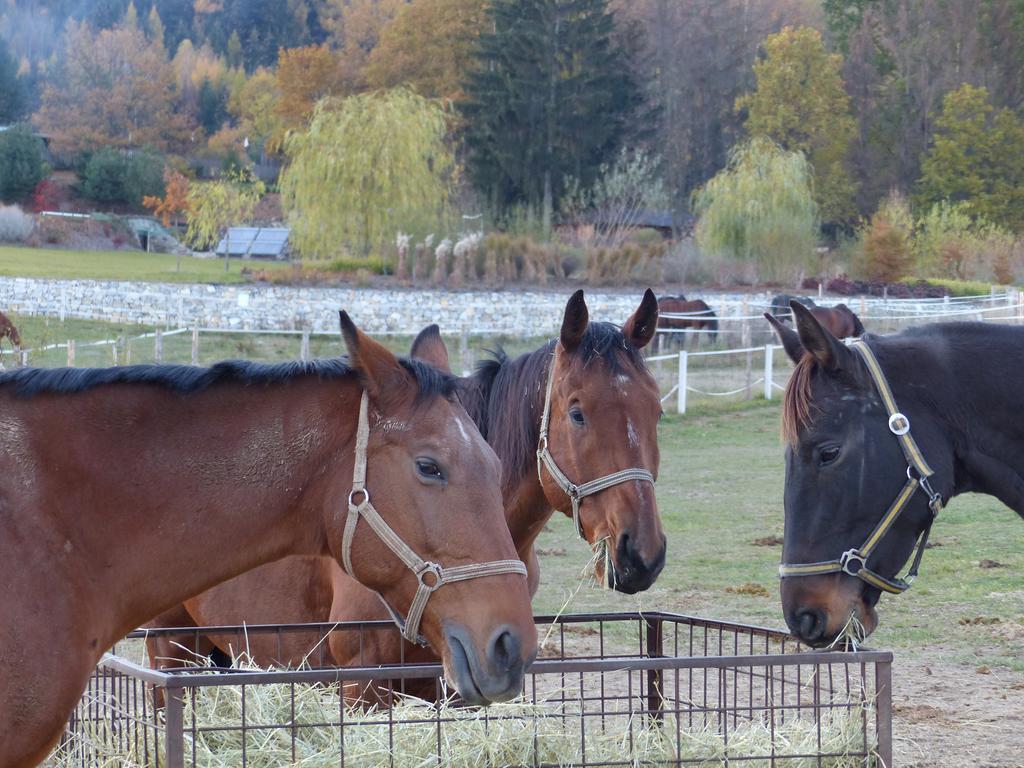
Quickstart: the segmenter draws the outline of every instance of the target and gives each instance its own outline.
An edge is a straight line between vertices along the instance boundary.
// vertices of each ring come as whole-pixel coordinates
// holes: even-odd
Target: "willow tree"
[[[265,187],[261,181],[246,171],[242,171],[235,174],[228,174],[222,180],[191,185],[186,198],[188,214],[188,227],[185,240],[194,248],[211,248],[216,246],[221,233],[227,230],[227,246],[225,254],[225,271],[229,271],[230,259],[230,227],[249,223],[257,205],[264,195]]]
[[[348,248],[364,255],[392,240],[398,231],[419,231],[438,221],[447,207],[453,158],[446,142],[446,113],[438,104],[405,88],[351,96],[339,102],[324,99],[316,105],[308,131],[289,135],[284,146],[290,162],[279,183],[292,230],[291,241],[304,258],[329,258]]]
[[[699,219],[697,227],[697,244],[704,251],[756,263],[762,279],[772,281],[791,281],[812,266],[819,223],[812,182],[813,171],[802,153],[786,151],[767,139],[756,138],[734,148],[726,167],[694,194],[694,207]]]

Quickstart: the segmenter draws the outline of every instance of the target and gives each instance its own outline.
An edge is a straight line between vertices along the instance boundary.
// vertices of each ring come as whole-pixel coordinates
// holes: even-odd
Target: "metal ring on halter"
[[[857,576],[861,570],[866,569],[866,560],[862,554],[856,549],[852,549],[843,553],[840,559],[840,564],[843,572],[852,576]],[[848,567],[851,561],[859,561],[860,567],[856,570],[852,570]]]
[[[439,588],[443,583],[443,574],[441,566],[432,562],[425,562],[420,569],[415,573],[421,587],[433,591]],[[423,578],[428,575],[434,576],[434,584],[428,584]]]
[[[896,412],[889,417],[888,424],[890,431],[897,436],[903,436],[910,432],[910,423],[908,418],[901,412]]]
[[[348,502],[350,506],[356,507],[370,502],[370,494],[367,488],[361,488],[359,489],[354,489],[349,493]],[[363,493],[363,501],[358,504],[354,502],[354,496],[359,493]]]

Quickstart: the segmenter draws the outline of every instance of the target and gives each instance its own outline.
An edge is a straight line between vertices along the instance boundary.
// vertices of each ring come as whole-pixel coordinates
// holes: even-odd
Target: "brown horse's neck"
[[[482,434],[503,463],[502,486],[506,517],[515,546],[521,555],[527,552],[554,511],[542,488],[537,471],[536,452],[538,445],[546,379],[555,343],[551,341],[537,350],[510,361],[503,353],[483,363],[474,375],[465,380],[463,403]]]
[[[20,421],[29,435],[48,435],[45,446],[36,438],[36,465],[50,468],[45,474],[24,463],[16,467],[37,490],[23,514],[37,518],[40,535],[40,563],[54,563],[67,571],[67,582],[76,599],[99,620],[90,623],[112,634],[98,638],[100,650],[152,616],[226,579],[287,554],[326,552],[323,521],[307,518],[322,515],[329,497],[342,497],[351,472],[351,449],[361,388],[352,376],[322,381],[309,374],[282,384],[244,385],[230,381],[185,395],[154,386],[107,385],[76,394],[42,394],[28,399],[4,398],[5,418]]]

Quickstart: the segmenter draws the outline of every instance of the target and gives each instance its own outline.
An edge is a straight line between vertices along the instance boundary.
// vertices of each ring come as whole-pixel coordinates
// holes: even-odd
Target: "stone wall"
[[[465,291],[306,287],[258,285],[210,285],[78,280],[56,280],[0,277],[0,307],[15,313],[100,320],[171,327],[195,326],[218,329],[337,331],[339,309],[346,309],[361,328],[371,333],[414,334],[427,324],[438,323],[444,333],[503,334],[526,337],[548,335],[557,331],[570,290],[536,291]],[[636,290],[620,294],[587,292],[587,303],[593,318],[621,323],[637,308],[642,292]]]

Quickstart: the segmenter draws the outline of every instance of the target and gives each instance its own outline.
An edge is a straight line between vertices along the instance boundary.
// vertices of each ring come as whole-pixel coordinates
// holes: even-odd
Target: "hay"
[[[863,745],[862,705],[838,702],[823,711],[820,725],[811,717],[795,718],[788,714],[785,722],[740,721],[735,727],[729,714],[724,735],[716,712],[694,717],[694,728],[668,714],[660,724],[637,712],[612,712],[603,717],[594,711],[583,715],[572,691],[559,691],[536,703],[520,699],[483,709],[455,706],[451,700],[436,705],[407,696],[390,710],[341,708],[339,685],[276,684],[241,686],[205,687],[186,695],[184,718],[187,732],[194,721],[197,733],[185,732],[186,764],[201,768],[236,768],[245,758],[250,768],[326,768],[340,765],[342,732],[346,767],[368,768],[392,764],[401,768],[500,768],[535,765],[570,766],[582,763],[636,766],[667,765],[678,760],[704,768],[723,765],[739,756],[759,757],[742,763],[753,768],[775,765],[791,768],[851,768],[875,763],[858,755]],[[99,767],[153,768],[133,754],[106,754],[100,745],[110,741],[109,722],[98,721],[93,732],[80,738],[51,764],[59,768],[83,763],[73,758],[87,741]],[[243,695],[248,732],[241,732]],[[633,700],[634,709],[642,708],[640,700]]]

